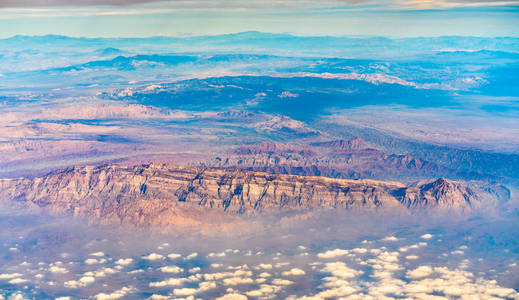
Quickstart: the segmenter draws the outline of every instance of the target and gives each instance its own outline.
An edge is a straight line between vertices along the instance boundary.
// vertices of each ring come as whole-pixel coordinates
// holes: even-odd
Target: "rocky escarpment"
[[[326,208],[395,208],[399,209],[432,207],[464,210],[476,207],[490,198],[490,194],[464,187],[458,183],[442,179],[410,188],[400,183],[370,180],[351,180],[289,175],[277,175],[252,171],[187,167],[162,164],[130,166],[113,165],[77,167],[56,171],[42,177],[30,179],[0,179],[0,197],[5,204],[14,202],[30,207],[38,207],[54,213],[67,214],[86,217],[92,220],[109,220],[126,223],[141,224],[167,224],[188,218],[200,221],[209,213],[251,214],[257,212]]]

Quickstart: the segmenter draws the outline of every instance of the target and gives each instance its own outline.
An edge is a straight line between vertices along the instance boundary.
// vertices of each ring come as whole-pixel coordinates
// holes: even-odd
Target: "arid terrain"
[[[519,71],[519,38],[513,37],[444,36],[440,37],[302,36],[255,32],[183,37],[95,38],[56,35],[14,36],[0,41],[0,299],[240,299],[519,299],[519,121],[519,90],[515,79]],[[54,8],[32,11],[33,21]],[[140,13],[137,9],[116,18]],[[24,10],[12,8],[15,15]],[[109,17],[95,14],[91,18]]]

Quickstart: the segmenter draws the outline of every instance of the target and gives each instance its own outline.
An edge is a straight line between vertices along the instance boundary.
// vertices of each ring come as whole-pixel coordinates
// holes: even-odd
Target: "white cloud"
[[[357,289],[348,285],[343,285],[345,286],[341,286],[330,289],[325,290],[321,292],[316,295],[316,299],[336,299],[350,295],[358,291],[357,290]]]
[[[288,262],[279,262],[281,263],[276,263],[274,266],[277,268],[279,268],[290,265],[290,263]]]
[[[291,270],[283,272],[282,273],[283,276],[301,276],[306,274],[304,270],[297,268],[292,268]]]
[[[170,253],[172,254],[168,254],[168,258],[173,259],[175,259],[181,257],[181,255],[176,253]]]
[[[323,253],[319,253],[317,256],[320,258],[324,259],[328,259],[346,255],[350,253],[349,252],[348,250],[338,249],[334,249],[336,250],[329,250]]]
[[[262,263],[258,265],[258,268],[263,269],[272,269],[272,264],[266,264]]]
[[[100,260],[92,258],[90,258],[85,260],[85,264],[89,265],[96,264],[101,264],[107,261],[104,259],[100,259]]]
[[[359,254],[363,254],[367,252],[368,250],[365,248],[356,248],[352,249],[352,251]]]
[[[177,266],[163,266],[165,267],[161,267],[160,269],[162,272],[171,273],[179,273],[184,271],[184,269]]]
[[[168,300],[172,298],[173,297],[167,296],[156,294],[152,294],[149,299],[152,300]]]
[[[131,258],[127,258],[123,259],[119,259],[114,263],[118,265],[125,266],[131,264],[133,261],[133,259]]]
[[[19,284],[28,282],[28,280],[20,278],[16,278],[9,280],[8,283],[11,284]]]
[[[345,279],[350,278],[356,277],[359,273],[359,272],[346,266],[347,265],[343,262],[334,262],[330,263],[326,263],[322,271],[330,273],[334,276],[336,277]]]
[[[180,288],[178,289],[174,289],[173,292],[176,296],[188,296],[196,294],[198,291],[198,289],[192,288]]]
[[[30,298],[25,297],[23,293],[19,292],[16,292],[12,294],[8,297],[8,300],[25,300]],[[4,296],[0,295],[1,298],[0,299],[3,299],[3,297]]]
[[[192,259],[198,256],[198,253],[195,252],[190,254],[186,257],[186,260]]]
[[[91,276],[84,276],[77,280],[78,281],[74,280],[66,281],[64,284],[65,287],[70,288],[75,288],[84,287],[93,283],[94,281],[95,283],[95,278]]]
[[[251,278],[241,277],[229,277],[231,278],[226,278],[223,280],[223,284],[227,286],[230,285],[232,286],[235,285],[245,284],[249,284],[254,282]]]
[[[226,256],[226,253],[225,252],[222,252],[218,253],[210,253],[209,252],[208,257],[222,257]]]
[[[91,256],[102,257],[105,255],[104,253],[99,251],[99,252],[90,253]]]
[[[407,273],[407,277],[413,279],[426,277],[430,275],[433,271],[433,269],[429,266],[421,266],[413,270],[408,271]]]
[[[248,298],[245,296],[240,294],[234,293],[229,293],[231,294],[227,294],[220,297],[216,298],[216,300],[245,300]]]
[[[165,280],[157,282],[150,282],[149,285],[151,287],[155,287],[174,286],[179,286],[184,284],[185,283],[191,281],[187,278],[170,278]]]
[[[262,284],[259,289],[249,291],[245,293],[247,296],[254,297],[264,297],[273,298],[273,297],[277,291],[278,292],[282,288],[276,285]]]
[[[272,283],[276,285],[283,285],[281,286],[290,285],[294,283],[294,282],[289,280],[281,279],[275,279],[271,281],[273,282]]]
[[[399,239],[394,236],[389,236],[387,237],[386,237],[382,240],[385,241],[398,241]]]
[[[427,234],[429,233],[422,235],[421,238],[424,239],[430,239],[434,236],[431,234]]]
[[[216,288],[217,286],[215,282],[213,281],[207,281],[205,282],[201,282],[199,285],[199,291],[205,291]]]
[[[57,266],[51,266],[49,269],[50,272],[53,273],[57,273],[64,274],[68,272],[69,271],[65,268]]]
[[[143,259],[154,261],[155,260],[160,260],[164,259],[164,256],[160,254],[154,253],[152,253],[146,256],[142,256]]]
[[[125,296],[130,293],[134,292],[136,290],[132,287],[124,287],[120,289],[115,291],[108,294],[104,293],[100,293],[95,296],[96,300],[108,300],[119,299]]]
[[[221,272],[204,274],[203,276],[205,280],[219,280],[224,278],[233,277],[248,277],[252,276],[253,273],[251,271],[243,270],[236,270],[238,271],[230,272]]]
[[[88,275],[91,276],[100,277],[104,277],[108,275],[117,273],[118,271],[114,269],[106,267],[107,268],[104,268],[97,270],[93,273],[91,272],[87,272],[89,273]],[[85,274],[86,276],[88,274],[86,272]]]
[[[4,273],[0,274],[0,279],[13,279],[13,278],[22,276],[22,274],[18,273]]]

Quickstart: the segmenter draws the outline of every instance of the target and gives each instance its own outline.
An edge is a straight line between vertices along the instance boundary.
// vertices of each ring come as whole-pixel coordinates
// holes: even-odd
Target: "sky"
[[[224,34],[254,30],[263,32],[284,33],[306,36],[379,36],[402,37],[455,35],[488,36],[519,36],[519,0],[504,1],[472,0],[323,0],[315,1],[301,0],[118,0],[0,0],[0,39],[16,35],[35,35],[56,34],[73,36],[106,37],[181,36]]]

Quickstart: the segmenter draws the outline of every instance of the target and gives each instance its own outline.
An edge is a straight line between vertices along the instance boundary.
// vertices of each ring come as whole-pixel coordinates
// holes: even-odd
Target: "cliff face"
[[[289,175],[275,175],[266,173],[238,170],[201,168],[151,164],[130,167],[115,165],[76,167],[53,172],[43,177],[31,179],[0,179],[0,198],[4,201],[15,201],[27,206],[36,206],[54,213],[63,213],[86,217],[95,220],[113,220],[118,222],[138,224],[169,224],[179,219],[186,218],[201,221],[206,214],[226,212],[231,214],[250,214],[255,212],[321,208],[365,208],[388,207],[401,209],[418,207],[469,209],[481,201],[483,196],[457,183],[441,179],[435,182],[414,187],[407,187],[401,183],[369,180],[349,180]]]

